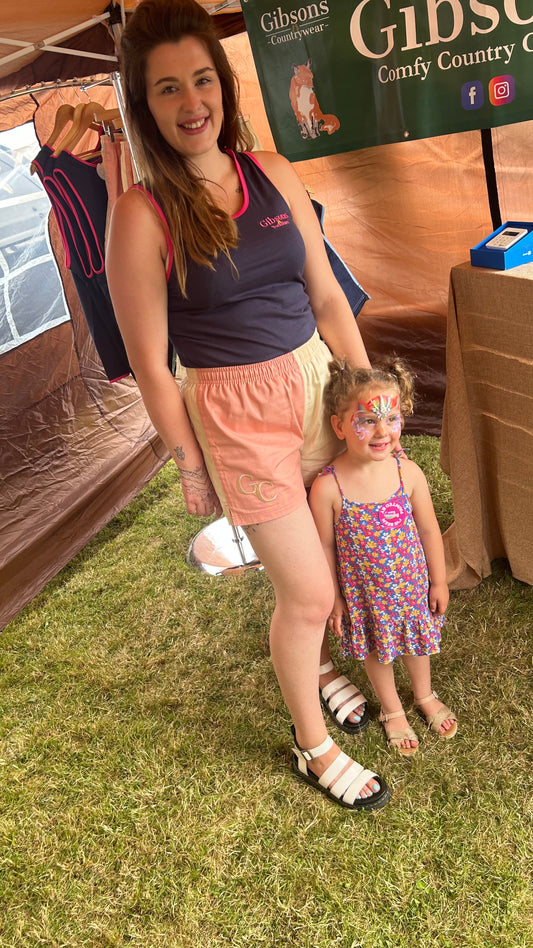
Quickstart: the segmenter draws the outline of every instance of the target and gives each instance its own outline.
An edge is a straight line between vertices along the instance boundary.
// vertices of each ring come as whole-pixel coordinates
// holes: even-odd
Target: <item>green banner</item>
[[[533,0],[361,0],[287,0],[242,0],[242,7],[272,133],[278,150],[293,161],[340,153],[375,145],[509,124],[533,119]]]

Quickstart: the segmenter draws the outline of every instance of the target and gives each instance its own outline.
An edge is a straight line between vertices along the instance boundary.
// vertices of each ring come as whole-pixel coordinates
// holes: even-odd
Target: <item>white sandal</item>
[[[335,679],[319,690],[321,704],[338,727],[346,733],[353,735],[362,733],[369,726],[370,720],[366,699],[353,683],[344,675],[339,675]],[[349,714],[363,704],[366,706],[358,722],[347,721]],[[334,665],[331,660],[319,667],[319,674],[322,675],[334,669]]]
[[[340,805],[351,810],[372,810],[382,808],[390,798],[391,792],[384,780],[354,761],[341,751],[320,778],[308,769],[308,762],[325,754],[333,745],[333,739],[328,735],[322,743],[314,748],[305,750],[300,748],[296,740],[294,727],[291,727],[294,739],[293,756],[293,771],[300,778]],[[380,789],[368,797],[359,797],[360,791],[370,779],[378,780]],[[349,762],[348,770],[337,779],[338,775]]]

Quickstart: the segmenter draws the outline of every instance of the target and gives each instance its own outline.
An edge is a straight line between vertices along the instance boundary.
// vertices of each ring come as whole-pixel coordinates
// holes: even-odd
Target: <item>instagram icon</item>
[[[497,106],[509,103],[515,98],[515,87],[513,75],[503,75],[494,78],[489,81],[489,98],[492,105]]]

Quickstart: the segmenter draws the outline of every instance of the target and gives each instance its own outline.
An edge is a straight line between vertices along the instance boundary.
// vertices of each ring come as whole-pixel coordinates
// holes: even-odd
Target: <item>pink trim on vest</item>
[[[168,283],[173,263],[173,250],[167,221],[162,209],[151,193],[140,184],[133,184],[130,189],[135,189],[140,191],[146,195],[160,218],[164,228],[165,235],[168,251],[168,262],[166,272],[166,278]],[[233,151],[228,148],[227,153],[232,159],[238,174],[243,193],[243,203],[241,208],[236,214],[232,215],[232,219],[236,219],[247,211],[249,204],[249,194],[247,185],[241,168]],[[269,180],[271,180],[264,170],[255,156],[249,152],[244,152],[247,156],[251,158],[257,166]]]
[[[263,167],[254,154],[250,152],[246,152],[243,154],[246,154],[256,165],[263,173],[266,177],[270,179],[268,175]]]
[[[243,203],[239,211],[232,215],[232,219],[236,219],[244,214],[248,208],[249,204],[249,194],[247,185],[241,168],[233,151],[228,149],[227,153],[232,159],[238,174],[243,194]]]

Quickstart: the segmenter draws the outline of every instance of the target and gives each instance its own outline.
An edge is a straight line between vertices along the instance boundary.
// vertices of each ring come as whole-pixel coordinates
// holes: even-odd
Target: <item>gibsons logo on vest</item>
[[[267,217],[259,221],[260,226],[264,228],[268,227],[274,229],[285,226],[290,223],[290,219],[288,213],[282,213],[273,217]]]

